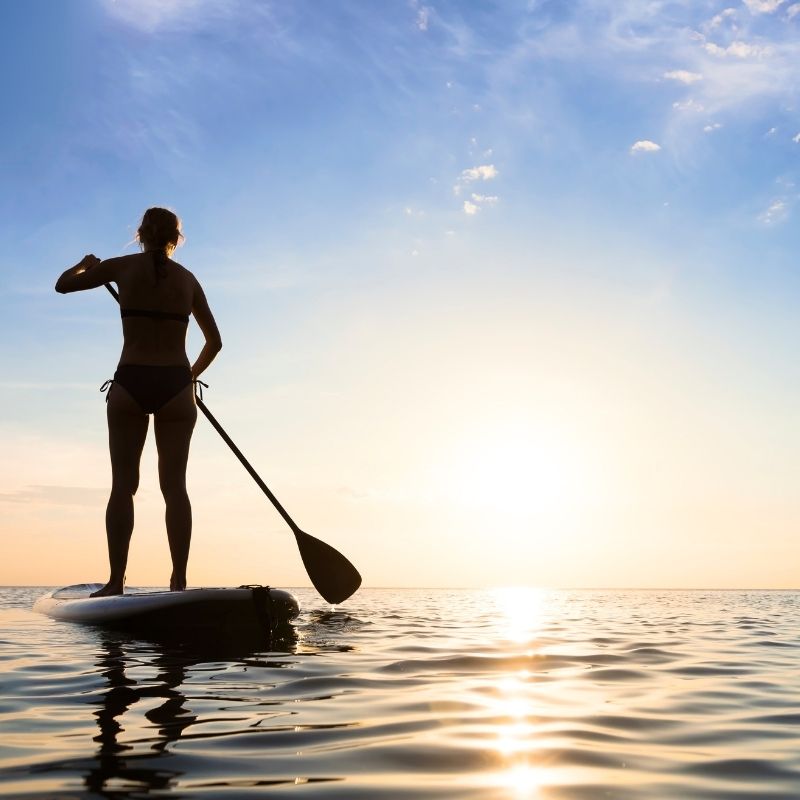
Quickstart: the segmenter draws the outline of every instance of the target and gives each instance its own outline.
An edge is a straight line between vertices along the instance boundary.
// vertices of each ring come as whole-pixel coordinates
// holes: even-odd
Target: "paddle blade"
[[[322,597],[331,604],[341,603],[354,594],[361,584],[361,576],[349,560],[328,544],[298,529],[294,531],[302,560],[313,585]]]

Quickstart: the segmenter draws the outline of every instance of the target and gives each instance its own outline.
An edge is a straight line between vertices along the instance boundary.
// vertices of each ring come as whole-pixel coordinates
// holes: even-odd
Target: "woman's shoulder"
[[[142,255],[137,253],[135,254],[126,254],[112,257],[107,259],[103,259],[102,263],[108,264],[112,264],[118,267],[124,267],[134,263]]]
[[[181,278],[181,280],[193,286],[197,283],[197,280],[193,273],[186,267],[173,259],[170,259],[170,264],[176,271]]]

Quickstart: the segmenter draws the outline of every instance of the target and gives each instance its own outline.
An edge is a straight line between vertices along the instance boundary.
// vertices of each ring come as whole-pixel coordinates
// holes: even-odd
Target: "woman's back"
[[[151,252],[127,255],[119,259],[117,283],[119,290],[124,342],[119,364],[162,365],[189,365],[185,345],[187,326],[186,321],[193,308],[196,281],[192,273],[176,262],[163,256],[156,262]]]

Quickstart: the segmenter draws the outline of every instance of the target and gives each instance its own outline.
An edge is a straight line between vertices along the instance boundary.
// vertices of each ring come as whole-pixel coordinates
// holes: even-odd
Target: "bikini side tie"
[[[195,394],[202,402],[203,396],[203,388],[209,388],[209,385],[199,379],[194,379],[192,382],[195,388]]]
[[[108,398],[110,393],[110,389],[114,382],[113,378],[111,379],[107,379],[100,387],[99,391],[106,394],[105,401],[108,402]]]

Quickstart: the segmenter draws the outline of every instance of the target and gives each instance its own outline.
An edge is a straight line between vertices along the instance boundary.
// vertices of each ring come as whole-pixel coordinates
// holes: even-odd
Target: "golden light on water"
[[[545,770],[531,762],[535,757],[535,725],[531,720],[535,710],[531,694],[532,675],[529,670],[521,668],[509,672],[495,682],[496,693],[491,702],[493,713],[506,720],[495,726],[493,748],[509,763],[508,768],[493,776],[494,785],[506,791],[510,797],[531,800],[540,796],[540,790],[545,781]],[[494,590],[492,595],[497,608],[501,636],[508,640],[511,653],[518,652],[520,645],[524,647],[534,639],[541,626],[545,596],[543,591],[529,587],[508,587]]]
[[[496,710],[499,715],[507,717],[508,721],[497,725],[495,733],[494,749],[509,762],[509,767],[497,776],[497,782],[500,787],[512,790],[512,796],[522,798],[537,798],[546,771],[531,763],[535,755],[535,726],[530,720],[534,709],[529,694],[529,685],[525,677],[518,675],[510,675],[498,682],[498,696],[496,700]]]
[[[527,764],[520,764],[511,768],[501,775],[499,786],[510,789],[513,797],[531,799],[539,797],[541,788],[543,784],[543,770]]]
[[[496,605],[500,621],[500,632],[508,639],[513,642],[520,643],[527,642],[534,638],[541,625],[545,598],[545,591],[531,587],[506,587],[493,590],[492,594]]]
[[[498,731],[496,749],[504,755],[510,756],[522,752],[526,752],[529,747],[528,738],[532,734],[534,729],[532,725],[525,721],[517,721],[499,727]],[[515,708],[512,708],[512,713],[516,716],[521,718],[526,716],[529,710],[527,701],[520,700]]]
[[[561,783],[568,784],[580,782],[579,770],[554,760],[554,745],[558,745],[558,735],[550,732],[548,727],[553,701],[558,702],[558,689],[550,682],[537,680],[537,672],[528,662],[543,644],[542,633],[549,619],[550,591],[526,586],[496,588],[489,593],[495,606],[499,638],[505,642],[501,651],[509,662],[508,668],[491,680],[491,691],[484,701],[486,710],[493,722],[485,746],[496,753],[501,768],[481,778],[481,782],[492,786],[497,797],[509,800],[537,800],[543,797],[548,787]]]

